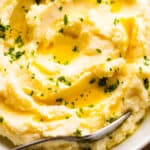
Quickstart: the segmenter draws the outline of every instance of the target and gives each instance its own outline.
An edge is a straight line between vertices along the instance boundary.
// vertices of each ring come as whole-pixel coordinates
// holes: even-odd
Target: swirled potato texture
[[[148,0],[133,0],[129,1],[121,0],[56,0],[52,1],[46,0],[1,0],[0,5],[0,104],[0,135],[7,137],[16,145],[22,144],[42,138],[52,136],[71,135],[80,136],[89,134],[111,123],[129,109],[133,111],[132,115],[123,126],[111,135],[111,138],[107,137],[99,142],[95,143],[94,147],[99,143],[104,148],[110,148],[119,143],[135,131],[138,126],[139,122],[145,115],[146,110],[149,106],[150,102],[149,96],[150,92],[149,88],[150,72],[150,5]]]

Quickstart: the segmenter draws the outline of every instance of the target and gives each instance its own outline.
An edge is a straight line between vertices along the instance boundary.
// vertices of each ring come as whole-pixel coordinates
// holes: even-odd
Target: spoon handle
[[[103,128],[92,134],[81,137],[69,136],[52,137],[45,138],[35,141],[32,142],[28,144],[22,145],[12,149],[10,150],[23,150],[32,146],[48,142],[49,141],[56,141],[60,140],[67,141],[75,142],[86,143],[91,143],[97,141],[101,139],[107,135],[111,133],[117,129],[131,114],[131,111],[129,111],[127,112],[118,119],[107,126]]]

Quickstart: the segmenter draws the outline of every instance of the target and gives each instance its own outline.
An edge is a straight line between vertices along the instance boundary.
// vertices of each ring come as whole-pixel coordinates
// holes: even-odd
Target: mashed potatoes
[[[123,126],[111,135],[100,141],[93,144],[93,149],[109,149],[122,141],[136,130],[140,121],[145,115],[146,109],[150,106],[149,89],[150,72],[150,5],[148,0],[65,0],[1,0],[0,3],[0,98],[0,135],[7,137],[16,145],[23,144],[42,138],[52,136],[72,135],[79,136],[90,134],[114,121],[125,112],[129,109],[133,110],[132,115]]]

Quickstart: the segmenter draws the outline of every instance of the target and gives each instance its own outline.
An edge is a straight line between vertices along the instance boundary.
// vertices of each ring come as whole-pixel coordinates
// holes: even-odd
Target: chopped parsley
[[[57,98],[56,100],[57,104],[58,102],[59,104],[63,102],[63,98]]]
[[[149,88],[149,81],[146,77],[144,80],[143,78],[143,83],[146,90],[150,89]]]
[[[144,64],[145,66],[149,66],[149,60],[147,56],[144,56]]]
[[[87,107],[92,108],[94,107],[94,104],[92,104]]]
[[[113,24],[116,26],[119,22],[120,20],[117,18],[115,18]]]
[[[42,0],[35,0],[36,4],[39,5],[41,1]]]
[[[6,33],[6,31],[11,27],[8,25],[5,26],[0,23],[0,38],[1,38],[5,39]]]
[[[15,43],[19,46],[17,47],[22,47],[24,44],[22,37],[20,35],[15,39]]]
[[[40,96],[43,97],[44,95],[42,92]]]
[[[106,77],[102,77],[104,78],[99,79],[98,85],[101,87],[106,86],[108,78]]]
[[[26,66],[27,69],[29,69],[30,65],[29,61]]]
[[[65,119],[70,119],[70,116],[66,116]]]
[[[3,123],[4,119],[4,118],[0,116],[0,123]]]
[[[56,84],[57,85],[59,85],[59,82],[62,82],[69,86],[71,86],[71,82],[67,80],[66,79],[64,76],[59,76],[61,77],[58,77]]]
[[[110,3],[110,4],[114,4],[115,2],[115,0],[111,0]]]
[[[84,20],[82,17],[80,18],[79,18],[82,23]]]
[[[95,83],[96,79],[94,78],[93,78],[88,82],[91,84]]]
[[[63,7],[61,5],[58,9],[60,10],[58,11],[62,11],[63,9]]]
[[[48,77],[48,80],[53,81],[54,79],[50,77],[49,79]]]
[[[147,56],[144,56],[144,60],[148,61],[149,60]]]
[[[81,108],[79,109],[80,113],[84,113],[84,112],[83,108]]]
[[[45,120],[42,118],[41,117],[40,122],[43,122]]]
[[[82,93],[81,92],[80,97],[83,97],[85,95]]]
[[[112,117],[107,120],[106,121],[110,123],[111,123],[117,120],[117,118],[116,117]]]
[[[10,58],[10,62],[12,62],[18,60],[21,56],[25,54],[25,51],[15,51],[15,49],[13,48],[9,48],[7,53],[6,51],[4,54],[4,56],[9,56]]]
[[[19,59],[25,52],[26,51],[17,51],[15,54],[15,60]]]
[[[107,61],[111,61],[111,58],[107,58]]]
[[[1,32],[5,32],[5,26],[1,24],[0,25],[0,30]]]
[[[62,98],[58,98],[55,100],[58,105],[63,105],[67,106],[68,104],[68,102]]]
[[[66,80],[64,76],[60,76],[57,80],[61,82],[63,81],[64,83]]]
[[[64,17],[63,21],[64,19],[64,25],[68,25],[69,22],[68,17],[65,13]]]
[[[64,29],[63,28],[59,29],[58,33],[59,32],[60,33],[64,33]]]
[[[76,107],[75,106],[75,102],[71,102],[72,108]]]
[[[52,90],[53,89],[49,87],[48,90]]]
[[[31,79],[35,79],[35,73],[32,73]]]
[[[97,0],[97,4],[98,2],[99,4],[102,3],[102,0]]]
[[[97,53],[102,53],[101,49],[97,49],[99,48],[96,49]]]
[[[72,50],[74,52],[78,51],[78,47],[75,45]]]
[[[76,129],[76,131],[74,133],[75,136],[80,137],[82,136],[82,131],[80,129]]]
[[[65,106],[69,104],[68,103],[65,99],[63,102],[63,106],[64,104]]]
[[[117,90],[117,86],[118,87],[120,83],[118,79],[114,82],[116,83],[110,84],[108,84],[107,80],[108,82],[108,78],[106,77],[102,77],[104,78],[99,79],[98,84],[99,87],[104,87],[104,92],[106,93],[114,91],[116,88]]]
[[[15,49],[11,47],[7,50],[9,51],[4,53],[5,56],[10,55],[14,52]]]
[[[34,92],[33,89],[30,93],[30,96],[33,96]]]
[[[110,66],[109,70],[112,71],[112,68]]]
[[[34,56],[35,54],[35,50],[32,50],[31,52],[31,56]]]
[[[116,88],[117,90],[117,86],[118,87],[120,83],[119,80],[116,80],[114,84],[111,85],[107,85],[104,89],[105,94],[106,93],[114,91]]]
[[[65,64],[63,65],[68,65],[69,63],[69,61],[67,61],[63,63]]]

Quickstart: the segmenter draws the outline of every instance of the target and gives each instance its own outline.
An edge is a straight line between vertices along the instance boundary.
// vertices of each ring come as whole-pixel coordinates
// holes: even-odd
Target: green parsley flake
[[[106,86],[108,78],[106,77],[102,77],[104,78],[99,79],[98,85],[101,87]]]
[[[58,33],[59,32],[60,33],[64,33],[64,29],[63,28],[59,29]]]
[[[113,24],[116,26],[119,22],[120,20],[117,18],[115,18]]]
[[[19,46],[17,47],[22,47],[24,44],[22,37],[20,35],[15,39],[15,43]]]
[[[118,88],[118,87],[120,83],[118,79],[114,82],[116,83],[110,84],[108,82],[108,78],[106,77],[102,77],[104,78],[99,79],[98,84],[99,87],[104,87],[104,92],[106,93],[111,92]]]
[[[69,22],[68,17],[65,13],[64,18],[64,25],[68,25]]]
[[[78,47],[75,45],[72,50],[74,52],[78,51]]]
[[[65,119],[70,119],[70,116],[66,116]]]
[[[88,82],[91,84],[95,83],[96,79],[94,78],[93,78]]]
[[[63,7],[61,5],[58,9],[60,10],[58,11],[62,11],[63,9]]]
[[[82,131],[80,129],[76,129],[76,131],[74,133],[75,136],[80,137],[82,136]]]
[[[92,104],[87,107],[92,108],[94,107],[94,104]]]
[[[41,1],[42,0],[35,0],[36,4],[39,5]]]
[[[110,123],[111,123],[117,120],[117,118],[116,117],[112,117],[107,120],[106,121]]]
[[[101,53],[102,52],[101,49],[96,49],[97,53]]]
[[[17,51],[15,54],[15,60],[19,59],[25,52],[26,51]]]
[[[33,89],[30,93],[30,96],[33,96],[34,92]]]
[[[8,25],[5,26],[0,23],[0,38],[1,38],[5,39],[6,33],[6,31],[11,27]]]
[[[81,17],[80,20],[82,22],[85,20]]]
[[[59,104],[63,102],[63,98],[57,98],[56,100],[57,104],[58,102]]]
[[[107,58],[107,61],[111,61],[111,58]]]
[[[68,105],[68,102],[64,100],[63,103],[65,106]]]
[[[114,4],[115,2],[115,0],[111,0],[110,3],[110,4]]]
[[[10,58],[10,62],[13,62],[17,60],[23,55],[25,54],[25,51],[15,51],[15,49],[13,48],[9,48],[7,53],[6,51],[4,54],[4,56],[9,56]]]
[[[146,77],[144,80],[143,78],[143,83],[146,90],[150,89],[149,88],[149,81]]]
[[[4,119],[1,115],[0,118],[0,123],[3,123]]]
[[[42,92],[40,96],[43,97],[44,96],[44,92],[43,94]]]
[[[149,60],[147,56],[144,56],[144,64],[145,66],[149,66]]]
[[[97,0],[97,4],[98,2],[99,4],[102,3],[102,0]]]
[[[59,82],[62,82],[69,86],[71,86],[71,82],[67,80],[66,79],[64,76],[60,76],[57,80],[56,85],[59,85]]]
[[[1,23],[0,26],[0,30],[1,32],[5,32],[5,25],[4,27]]]
[[[119,80],[115,80],[117,81],[115,83],[111,85],[107,85],[104,89],[105,94],[106,93],[111,92],[115,90],[116,90],[120,83]]]
[[[61,82],[65,82],[66,80],[64,76],[60,76],[57,80]]]

